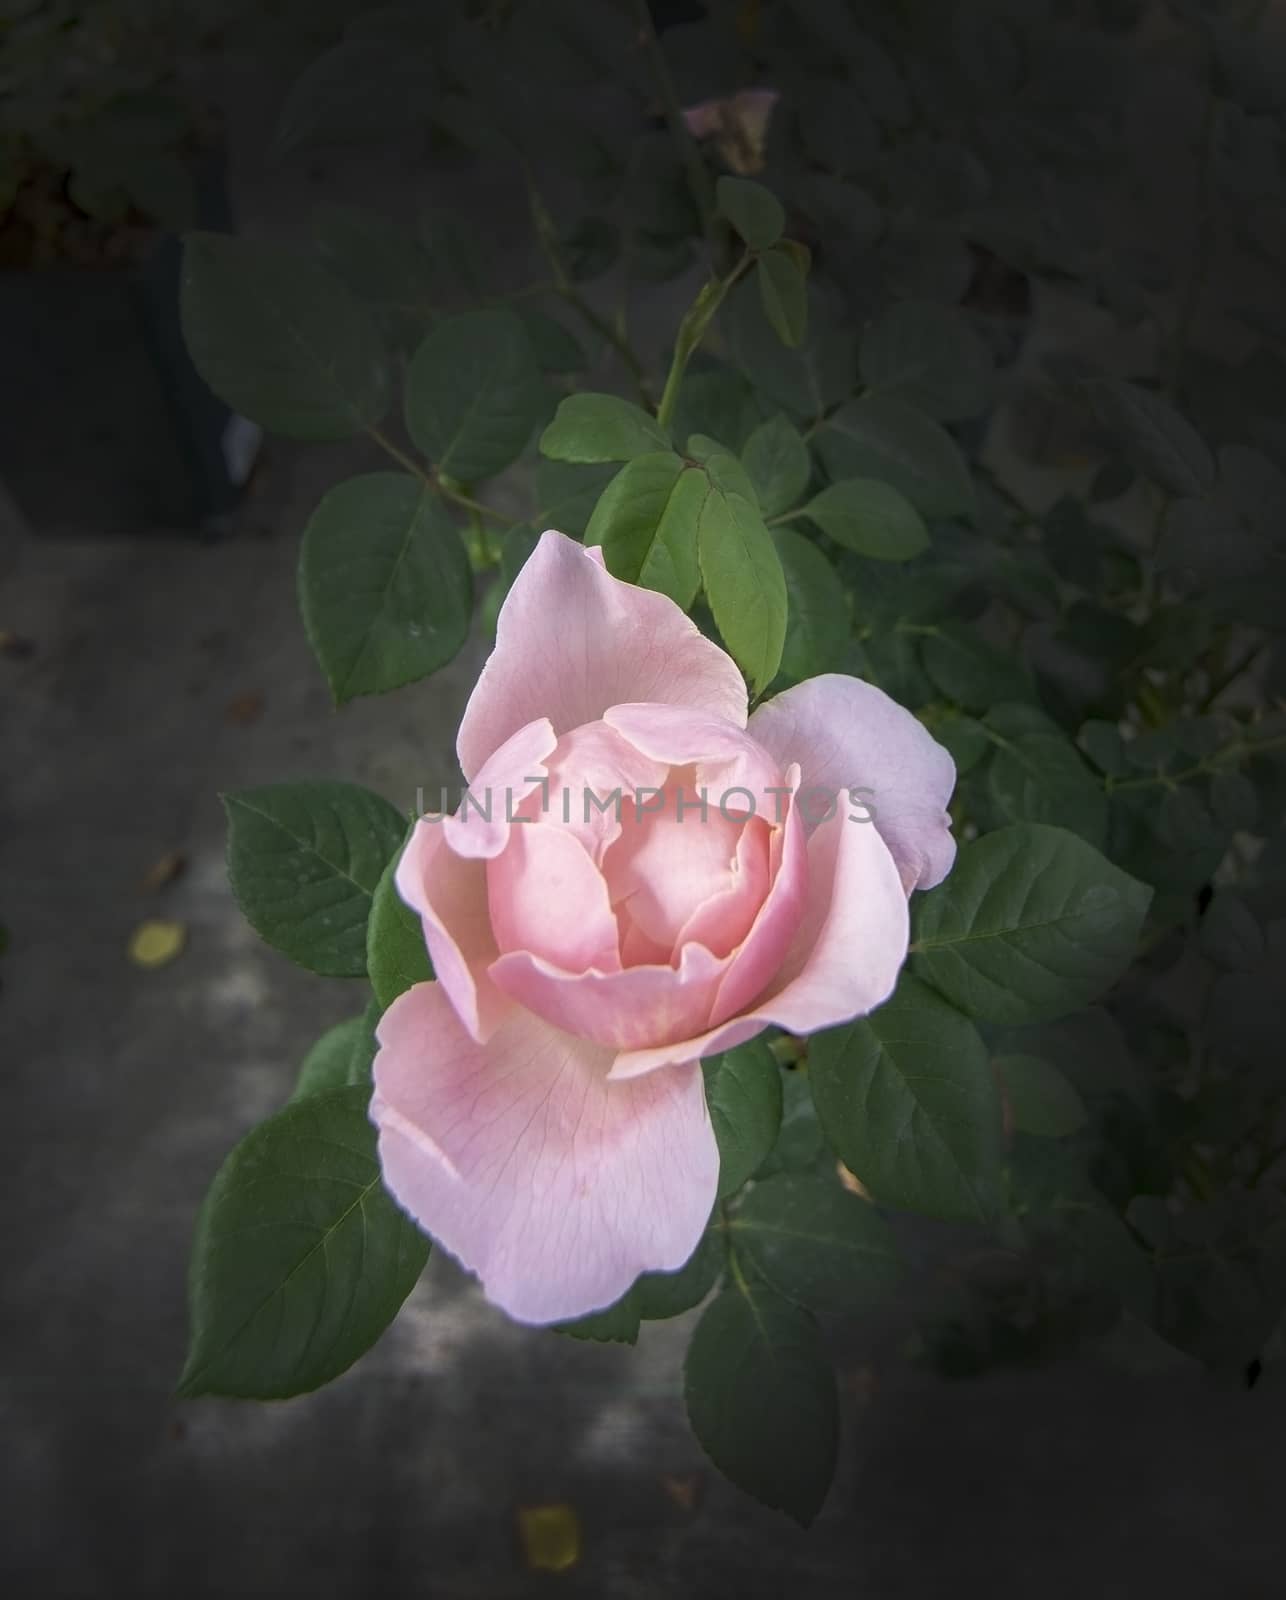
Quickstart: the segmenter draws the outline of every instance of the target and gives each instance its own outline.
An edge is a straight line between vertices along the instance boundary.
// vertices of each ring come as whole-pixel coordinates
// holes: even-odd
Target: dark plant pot
[[[215,532],[242,495],[258,447],[259,431],[233,414],[206,388],[187,355],[178,319],[182,240],[174,233],[159,233],[144,260],[106,267],[61,266],[0,272],[0,348],[4,353],[5,381],[0,388],[0,478],[35,532],[132,533],[155,530]],[[226,231],[230,223],[222,154],[208,154],[197,164],[195,192],[197,226]]]

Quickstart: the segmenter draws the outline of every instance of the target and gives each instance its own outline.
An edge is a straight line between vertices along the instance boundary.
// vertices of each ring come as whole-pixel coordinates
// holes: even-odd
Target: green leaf
[[[764,1278],[783,1295],[820,1314],[867,1309],[882,1300],[900,1276],[900,1261],[888,1226],[872,1205],[844,1188],[834,1174],[781,1174],[756,1183],[728,1222],[733,1249],[747,1254]]]
[[[935,716],[926,722],[936,740],[947,749],[956,765],[958,777],[962,777],[976,766],[993,748],[983,724],[963,713],[949,711]]]
[[[961,311],[930,302],[908,300],[894,304],[867,330],[860,347],[860,372],[869,388],[895,396],[931,416],[948,422],[973,417],[985,412],[992,401],[994,366],[989,348]]]
[[[545,312],[523,305],[515,308],[529,339],[537,364],[542,372],[560,375],[581,372],[588,365],[585,353],[577,339],[563,322]]]
[[[439,283],[435,265],[413,232],[377,213],[349,206],[329,206],[314,215],[312,229],[315,246],[326,267],[338,277],[380,318],[390,335],[413,344],[434,320]]]
[[[697,530],[700,511],[710,490],[706,474],[698,468],[685,469],[682,460],[671,451],[640,455],[627,462],[605,489],[584,532],[586,545],[602,545],[607,569],[616,577],[666,594],[685,610],[692,604],[701,581],[697,558]]]
[[[817,434],[816,447],[829,476],[835,481],[852,477],[880,479],[899,491],[927,518],[940,518],[972,513],[975,506],[974,491],[968,468],[955,441],[939,424],[894,396],[868,395],[840,407]]]
[[[190,1279],[191,1340],[179,1391],[186,1397],[207,1394],[263,1399],[284,1398],[314,1390],[344,1372],[378,1339],[412,1289],[428,1257],[429,1244],[382,1188],[375,1131],[368,1115],[369,1089],[358,1085],[299,1100],[251,1131],[231,1153],[208,1192],[197,1225]]]
[[[879,1203],[949,1219],[986,1221],[997,1209],[1001,1122],[999,1098],[983,1040],[967,1018],[915,978],[905,974],[892,998],[871,1015],[814,1036],[809,1051],[809,1078],[823,1132],[844,1163]]]
[[[725,1263],[726,1252],[721,1233],[708,1226],[689,1261],[673,1272],[655,1272],[642,1274],[624,1295],[610,1306],[570,1322],[555,1325],[558,1331],[580,1340],[635,1344],[642,1320],[668,1320],[690,1309],[704,1299],[719,1277]]]
[[[1233,771],[1220,771],[1212,778],[1210,788],[1210,802],[1214,818],[1225,827],[1233,831],[1253,829],[1258,818],[1259,802],[1254,784],[1244,774]]]
[[[377,423],[388,409],[389,389],[385,350],[370,311],[336,278],[315,262],[272,244],[210,233],[191,233],[186,238],[181,303],[183,334],[193,363],[211,389],[234,410],[271,431],[303,439],[323,440],[347,437]]]
[[[781,661],[787,617],[787,601],[784,575],[773,541],[756,508],[747,499],[712,488],[701,508],[698,527],[698,549],[701,575],[712,614],[731,655],[750,680],[754,693],[762,693],[775,677]]]
[[[773,517],[793,507],[807,490],[811,471],[811,463],[806,445],[796,428],[780,414],[755,428],[740,453],[742,464],[752,482],[763,516]]]
[[[720,1151],[719,1198],[735,1193],[753,1175],[774,1145],[782,1120],[781,1071],[765,1040],[761,1037],[716,1056],[703,1059],[706,1101]]]
[[[1001,1078],[1015,1131],[1041,1137],[1061,1138],[1076,1132],[1086,1124],[1087,1112],[1078,1092],[1058,1069],[1038,1057],[1018,1054],[997,1057],[993,1063]]]
[[[1001,743],[987,772],[988,792],[999,816],[1006,821],[1035,821],[1067,827],[1102,850],[1107,836],[1108,799],[1101,781],[1090,770],[1072,742],[1054,722],[1033,706],[1003,703],[990,709],[985,722]]]
[[[1131,383],[1113,379],[1092,379],[1085,386],[1089,401],[1100,423],[1115,436],[1124,454],[1138,470],[1174,496],[1201,496],[1214,488],[1216,477],[1215,461],[1209,449],[1195,429],[1162,397]]]
[[[713,1462],[733,1483],[767,1505],[784,1510],[806,1527],[824,1503],[833,1475],[837,1450],[838,1412],[835,1379],[814,1318],[767,1287],[744,1281],[723,1291],[702,1314],[688,1351],[684,1375],[686,1410],[696,1438]]]
[[[810,1087],[807,1068],[796,1067],[782,1071],[783,1112],[781,1129],[772,1152],[760,1169],[758,1176],[765,1177],[781,1171],[800,1172],[816,1170],[827,1154]]]
[[[638,1337],[640,1318],[635,1290],[632,1285],[621,1298],[609,1306],[569,1322],[554,1324],[555,1330],[576,1339],[595,1342],[634,1344]]]
[[[541,458],[536,465],[536,494],[539,510],[535,519],[541,528],[554,528],[573,537],[580,537],[584,532],[602,493],[619,469],[616,464],[573,464]]]
[[[416,984],[433,980],[421,918],[400,899],[394,880],[401,850],[386,865],[374,892],[367,928],[367,972],[378,1003],[383,1011],[401,994]]]
[[[922,518],[911,503],[893,486],[875,479],[851,478],[832,484],[805,505],[803,513],[835,541],[858,554],[882,560],[897,561],[909,560],[927,548],[930,539]]]
[[[761,297],[754,286],[745,280],[733,289],[720,312],[720,325],[728,340],[732,357],[753,386],[762,396],[794,417],[813,419],[851,393],[855,377],[855,339],[842,308],[831,306],[823,296],[815,293],[810,297],[808,329],[804,344],[797,350],[784,345],[766,318]]]
[[[688,1262],[676,1271],[644,1273],[636,1282],[632,1291],[640,1317],[645,1320],[666,1320],[679,1315],[701,1302],[715,1285],[726,1263],[726,1251],[721,1231],[709,1226]]]
[[[373,1000],[362,1015],[345,1020],[327,1030],[311,1047],[302,1062],[290,1102],[337,1089],[371,1084],[371,1071],[376,1049],[374,1030],[380,1016],[380,1005]]]
[[[789,348],[796,348],[803,343],[807,331],[808,313],[807,286],[805,276],[794,254],[783,245],[767,252],[759,258],[756,270],[759,291],[765,316],[780,340]]]
[[[971,711],[984,711],[998,702],[1014,700],[1033,693],[1033,686],[1020,660],[1001,651],[979,636],[976,629],[957,623],[942,623],[924,641],[921,653],[925,669],[936,688],[952,701]]]
[[[720,441],[694,433],[687,441],[686,454],[701,463],[712,485],[726,494],[739,496],[758,511],[758,503],[754,486],[740,461]]]
[[[684,441],[698,433],[718,439],[726,450],[741,451],[761,419],[749,385],[741,374],[721,367],[698,371],[694,366],[685,376],[671,423],[671,434],[676,441]]]
[[[1098,719],[1093,719],[1083,724],[1078,733],[1079,743],[1092,762],[1106,775],[1121,776],[1127,771],[1128,764],[1125,752],[1125,743],[1116,724]]]
[[[406,424],[411,437],[438,470],[464,483],[491,477],[510,465],[522,452],[544,411],[546,391],[523,323],[511,309],[474,310],[440,321],[423,340],[408,366],[405,389]]]
[[[366,972],[366,929],[372,895],[387,862],[400,845],[405,829],[405,819],[383,798],[354,784],[323,781],[278,784],[231,792],[222,796],[229,823],[228,870],[230,883],[241,910],[262,939],[303,966],[324,976],[358,977]]]
[[[851,628],[844,588],[838,575],[826,556],[805,536],[788,528],[776,528],[772,535],[783,569],[787,589],[788,615],[780,669],[796,681],[842,669]]]
[[[640,408],[614,395],[586,393],[568,396],[561,401],[554,419],[546,428],[540,439],[540,451],[546,457],[562,461],[580,463],[624,462],[638,456],[671,450],[671,443],[667,431],[656,419]]]
[[[346,38],[312,61],[290,89],[277,123],[275,142],[278,155],[312,144],[350,144],[359,140],[399,136],[407,138],[427,124],[437,85],[430,57],[424,49],[410,50],[384,39]]]
[[[731,225],[749,249],[757,251],[767,250],[779,240],[785,226],[785,212],[776,197],[761,184],[748,180],[722,175],[716,185],[717,210]]]
[[[467,637],[472,611],[472,583],[467,556],[453,522],[429,487],[406,473],[375,473],[354,478],[331,489],[310,518],[303,535],[298,576],[299,598],[306,632],[338,705],[358,695],[385,692],[429,675],[455,656]]]
[[[951,873],[941,886],[916,899],[912,969],[968,1014],[1013,1027],[1049,1020],[1085,1006],[1113,983],[1132,961],[1152,891],[1114,866],[1085,841],[1062,829],[1028,822],[1006,827],[963,846]]]

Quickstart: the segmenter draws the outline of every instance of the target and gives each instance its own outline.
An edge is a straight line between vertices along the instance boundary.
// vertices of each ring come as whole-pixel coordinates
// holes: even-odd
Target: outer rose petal
[[[512,1008],[512,1002],[494,986],[486,970],[500,953],[492,930],[488,902],[486,861],[459,858],[447,845],[440,818],[422,818],[417,824],[396,868],[395,885],[402,900],[420,916],[434,972],[468,1032],[478,1041],[486,1040]]]
[[[873,1011],[891,995],[908,950],[909,906],[892,857],[874,826],[847,821],[843,810],[816,829],[808,843],[809,898],[802,923],[771,990],[744,1014],[695,1037],[669,1045],[621,1052],[610,1071],[614,1081],[646,1074],[673,1062],[694,1060],[741,1044],[772,1023],[802,1035],[837,1025]]]
[[[699,1067],[687,1064],[634,1083],[608,1083],[610,1053],[558,1032],[518,1011],[484,1048],[466,1035],[439,984],[427,982],[400,995],[380,1020],[371,1116],[379,1130],[379,1154],[385,1180],[396,1200],[437,1242],[481,1278],[487,1297],[519,1321],[540,1324],[572,1319],[613,1303],[644,1270],[677,1270],[695,1250],[715,1202],[719,1161]]]
[[[508,840],[512,819],[520,814],[522,802],[543,783],[547,770],[547,759],[556,749],[557,737],[547,717],[538,718],[520,727],[488,757],[470,781],[470,799],[463,798],[457,814],[446,818],[443,825],[448,844],[460,856],[491,859],[501,854]]]
[[[498,616],[496,644],[469,699],[457,738],[459,763],[469,782],[502,743],[535,718],[548,717],[559,735],[600,718],[607,708],[622,702],[647,700],[699,708],[715,713],[744,728],[747,714],[746,687],[732,659],[704,636],[677,605],[662,595],[616,580],[578,543],[552,530],[545,532],[509,592]]]
[[[609,1049],[635,1049],[670,1038],[682,1038],[710,1026],[719,984],[731,958],[717,958],[701,944],[688,944],[681,953],[677,970],[669,965],[647,965],[612,971],[569,972],[525,950],[501,955],[488,970],[495,985],[523,1007],[573,1035]]]
[[[846,790],[862,786],[870,789],[876,827],[892,852],[907,892],[934,887],[950,872],[956,849],[946,808],[956,782],[954,760],[914,716],[873,685],[841,674],[824,674],[789,689],[757,708],[747,728],[751,736],[770,750],[781,763],[800,762],[804,791],[814,786],[840,794],[840,815],[848,811]]]

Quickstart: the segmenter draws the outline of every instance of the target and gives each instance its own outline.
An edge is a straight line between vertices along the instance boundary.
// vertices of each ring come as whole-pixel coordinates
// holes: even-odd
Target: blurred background
[[[1282,1593],[1286,1538],[1277,1504],[1286,1431],[1286,1388],[1208,1376],[1186,1355],[1127,1340],[1016,1363],[938,1359],[912,1327],[954,1292],[933,1261],[898,1308],[836,1335],[845,1416],[839,1474],[823,1514],[808,1534],[735,1492],[703,1458],[682,1414],[681,1364],[692,1317],[646,1326],[635,1349],[511,1326],[440,1253],[381,1345],[325,1392],[274,1406],[173,1399],[186,1338],[185,1269],[195,1210],[229,1146],[287,1098],[302,1056],[321,1029],[353,1012],[351,988],[304,973],[257,941],[226,888],[221,790],[294,777],[337,774],[410,806],[417,786],[455,785],[454,730],[487,648],[484,629],[432,682],[335,711],[299,624],[293,579],[300,529],[328,485],[381,462],[372,445],[268,442],[213,399],[185,363],[178,331],[179,232],[193,225],[308,243],[321,215],[366,207],[467,251],[482,290],[498,294],[540,273],[521,187],[447,134],[407,139],[388,103],[419,88],[350,78],[343,138],[282,138],[283,105],[306,120],[300,74],[365,16],[397,9],[331,1],[0,0],[0,925],[0,1060],[5,1066],[2,1420],[6,1479],[0,1561],[14,1592],[53,1596],[440,1596],[854,1593],[882,1600],[975,1591],[1008,1597],[1269,1597]],[[1141,231],[1154,253],[1187,248],[1196,204],[1183,160],[1196,113],[1181,73],[1149,69],[1113,86],[1131,131],[1132,195],[1093,189],[1078,226]],[[1020,389],[988,449],[1025,493],[1047,503],[1079,469],[1057,415]],[[631,335],[655,364],[702,277],[694,263],[634,286]],[[1038,360],[1042,338],[1092,351],[1120,333],[1095,306],[1047,293],[1021,371]],[[654,17],[682,61],[704,10],[657,2]],[[1268,317],[1280,316],[1280,273],[1231,261]],[[1286,16],[1262,7],[1263,71],[1280,74]],[[620,286],[610,266],[582,291],[607,316]],[[521,507],[528,487],[519,466],[497,486],[496,505]],[[594,352],[593,384],[618,384],[607,349]],[[133,120],[105,115],[124,96]]]

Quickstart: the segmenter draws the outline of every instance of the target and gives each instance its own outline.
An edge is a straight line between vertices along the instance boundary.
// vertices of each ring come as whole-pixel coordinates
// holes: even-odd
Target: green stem
[[[494,565],[497,558],[492,548],[485,520],[480,508],[476,506],[468,510],[468,525],[476,541],[479,560],[484,568]]]
[[[727,1254],[729,1269],[739,1291],[748,1299],[750,1298],[750,1287],[740,1263],[737,1253],[729,1240]]]
[[[465,490],[443,481],[441,477],[433,477],[430,481],[442,496],[470,512],[472,516],[491,520],[511,528],[519,520],[498,511],[473,497]]]
[[[1103,781],[1108,792],[1118,792],[1158,786],[1172,788],[1191,779],[1216,773],[1247,758],[1286,747],[1286,734],[1258,741],[1245,739],[1236,740],[1210,756],[1181,771],[1168,774],[1157,773],[1136,778],[1119,779],[1108,776]]]
[[[369,424],[365,430],[368,436],[402,467],[444,498],[466,509],[478,517],[487,518],[507,526],[513,526],[517,520],[482,503],[442,476],[431,471],[404,451],[377,426]]]
[[[714,189],[712,179],[698,146],[685,123],[672,76],[657,35],[648,0],[634,0],[642,39],[670,133],[682,160],[691,194],[701,220],[703,234],[709,242],[713,233],[714,211]]]
[[[753,256],[747,251],[726,277],[713,279],[706,283],[685,315],[676,334],[673,356],[657,412],[658,421],[664,426],[669,426],[676,409],[686,367],[710,323],[730,289],[753,261]]]
[[[365,430],[369,437],[383,449],[387,454],[407,471],[431,486],[438,487],[431,473],[420,463],[404,451],[374,424],[367,426]]]
[[[640,359],[624,335],[599,313],[569,284],[557,291],[579,316],[613,348],[629,371],[640,399],[649,410],[654,402],[646,371]]]

